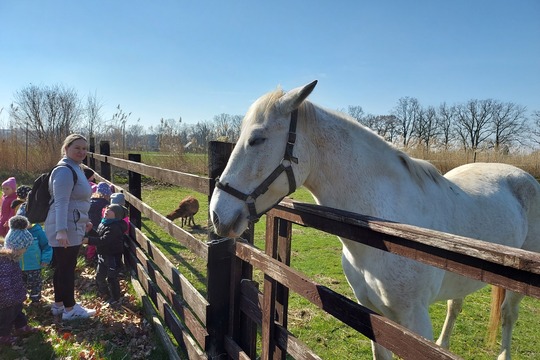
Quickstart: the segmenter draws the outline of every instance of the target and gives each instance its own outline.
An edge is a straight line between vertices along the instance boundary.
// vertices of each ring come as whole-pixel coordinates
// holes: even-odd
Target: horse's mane
[[[253,104],[249,109],[244,119],[250,118],[257,119],[266,117],[270,111],[274,108],[275,103],[283,96],[285,92],[279,86],[277,89],[262,96],[257,100]],[[248,124],[242,123],[242,128]]]
[[[416,182],[421,186],[424,185],[426,180],[430,180],[436,183],[440,184],[442,179],[444,178],[437,168],[427,161],[425,160],[413,158],[401,151],[395,148],[398,158],[411,175]]]
[[[394,154],[409,173],[414,181],[422,188],[428,180],[440,184],[444,178],[437,168],[427,161],[410,157],[409,155],[398,149],[392,144],[385,140],[373,130],[367,127],[343,112],[335,111],[318,107],[331,116],[337,117],[346,122],[351,123],[356,127],[360,128],[369,139],[371,139],[371,143],[374,147],[377,144],[381,146],[379,150],[384,151],[388,150],[390,153]],[[317,116],[316,105],[308,101],[304,101],[302,108],[306,115],[313,118]]]
[[[299,106],[299,111],[309,118],[317,120],[317,109],[321,110],[326,113],[357,126],[371,136],[380,140],[381,145],[388,147],[394,154],[409,173],[414,181],[422,188],[428,180],[440,184],[444,178],[437,168],[427,161],[420,159],[413,158],[402,151],[396,148],[393,144],[389,143],[371,129],[358,122],[342,112],[334,111],[320,107],[307,100]],[[256,102],[251,110],[255,110],[255,118],[261,116],[265,117],[273,108],[275,104],[285,93],[279,86],[277,89],[264,95]]]

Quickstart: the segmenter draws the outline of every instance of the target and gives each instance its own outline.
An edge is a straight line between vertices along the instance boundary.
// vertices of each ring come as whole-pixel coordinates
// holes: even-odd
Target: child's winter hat
[[[101,195],[110,196],[112,193],[110,187],[107,183],[103,182],[99,182],[101,183],[98,183],[96,192],[103,194]]]
[[[27,198],[28,194],[32,189],[31,187],[24,185],[22,185],[17,188],[16,193],[18,198],[21,199],[25,200]]]
[[[110,198],[110,203],[113,204],[117,204],[123,206],[125,206],[125,197],[123,193],[113,193]]]
[[[17,215],[12,217],[9,221],[9,225],[10,229],[5,237],[5,247],[9,249],[16,250],[25,250],[31,244],[33,240],[33,236],[27,229],[30,224],[25,216]]]
[[[126,217],[127,210],[122,206],[117,204],[112,204],[108,206],[108,210],[109,209],[114,212],[115,216],[115,219],[122,219]]]
[[[6,186],[9,187],[10,187],[15,191],[17,187],[16,182],[16,181],[15,177],[10,177],[2,183],[2,187]]]

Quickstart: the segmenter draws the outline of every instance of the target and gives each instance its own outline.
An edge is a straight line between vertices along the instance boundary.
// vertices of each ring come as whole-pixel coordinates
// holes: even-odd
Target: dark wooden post
[[[226,359],[225,340],[229,324],[230,288],[231,265],[235,240],[228,238],[216,240],[208,241],[207,287],[207,293],[209,305],[207,315],[207,330],[209,335],[205,351],[209,359]]]
[[[105,161],[100,161],[100,175],[105,179],[109,181],[111,181],[111,165]],[[110,156],[110,145],[109,141],[100,141],[100,154],[103,155]]]
[[[215,185],[215,181],[218,176],[220,176],[224,169],[234,147],[233,143],[220,142],[216,141],[210,141],[208,149],[208,172],[210,180],[209,184],[208,201],[209,204],[211,199]],[[211,240],[219,238],[215,233],[209,231],[209,240]],[[208,221],[210,221],[210,216],[208,216]]]
[[[256,344],[257,336],[257,324],[247,317],[243,313],[240,309],[240,281],[243,279],[253,279],[253,267],[249,264],[244,262],[233,257],[230,273],[231,279],[228,284],[230,293],[229,322],[228,333],[246,353],[251,358],[255,358],[257,350]],[[210,179],[210,183],[208,203],[210,203],[211,198],[215,185],[216,178],[221,175],[228,161],[235,144],[222,142],[213,141],[209,143],[209,151],[208,155],[209,163],[208,171]],[[252,223],[249,228],[242,236],[246,240],[253,245],[254,227]],[[220,238],[215,233],[209,231],[209,240]],[[210,281],[208,287],[210,289]]]
[[[263,349],[261,354],[263,358],[278,360],[286,360],[286,351],[277,347],[274,337],[274,321],[286,328],[288,324],[288,309],[289,289],[265,274],[264,281],[263,322],[262,333]],[[290,265],[291,251],[292,224],[285,220],[277,218],[271,215],[267,215],[266,224],[266,237],[265,250],[266,254],[288,266]]]
[[[141,176],[139,173],[128,171],[128,189],[130,193],[138,199],[142,201],[142,185]],[[130,204],[129,208],[130,222],[140,229],[142,224],[141,219],[141,212],[135,207]],[[141,154],[128,154],[128,160],[136,162],[141,162]]]
[[[95,137],[90,137],[89,147],[89,151],[92,153],[95,153]],[[88,162],[87,165],[94,170],[95,170],[96,166],[94,157],[91,157]]]

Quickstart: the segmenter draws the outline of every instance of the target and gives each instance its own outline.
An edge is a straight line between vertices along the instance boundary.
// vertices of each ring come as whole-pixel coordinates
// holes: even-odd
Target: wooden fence
[[[135,288],[142,298],[145,308],[173,359],[184,353],[191,359],[284,359],[287,354],[297,359],[320,359],[317,355],[287,330],[289,293],[293,291],[341,321],[405,359],[455,359],[459,357],[303,275],[290,267],[292,224],[308,226],[434,266],[535,297],[540,299],[540,254],[391,222],[325,207],[285,200],[267,213],[265,250],[253,247],[253,239],[248,237],[246,242],[218,238],[213,234],[208,234],[208,242],[201,241],[171,222],[142,201],[141,176],[193,190],[211,196],[215,179],[223,170],[233,147],[230,143],[211,142],[209,148],[209,178],[142,164],[140,155],[130,154],[127,160],[111,157],[106,141],[100,147],[100,154],[93,152],[88,155],[87,165],[97,170],[104,179],[111,180],[111,168],[128,171],[129,185],[124,191],[132,222],[131,243],[126,252]],[[141,230],[141,215],[158,225],[207,264],[206,296],[202,295]],[[262,292],[252,278],[254,268],[265,273]],[[172,334],[176,346],[168,335]]]

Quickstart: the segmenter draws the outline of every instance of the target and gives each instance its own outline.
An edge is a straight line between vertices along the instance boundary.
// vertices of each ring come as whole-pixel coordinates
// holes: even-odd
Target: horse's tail
[[[488,342],[490,345],[494,345],[496,341],[498,329],[500,324],[501,318],[501,307],[506,293],[506,289],[496,286],[492,286],[491,297],[491,308],[489,321],[487,335]]]

